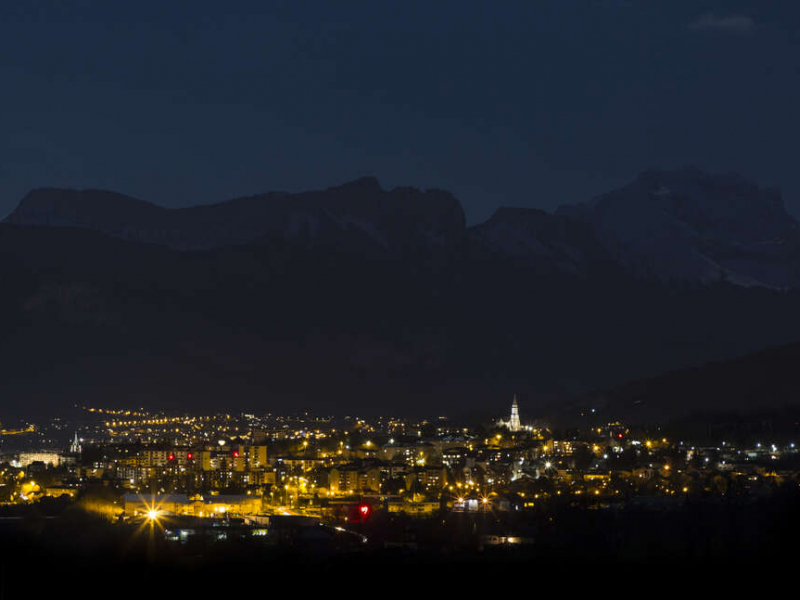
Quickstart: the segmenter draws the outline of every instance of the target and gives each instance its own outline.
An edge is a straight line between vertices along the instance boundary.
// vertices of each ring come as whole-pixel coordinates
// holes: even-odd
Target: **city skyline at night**
[[[728,596],[753,584],[763,596],[796,570],[800,517],[800,175],[796,162],[800,125],[800,4],[786,0],[436,0],[256,0],[26,1],[0,5],[0,598],[245,598],[291,594],[298,597],[491,596]]]

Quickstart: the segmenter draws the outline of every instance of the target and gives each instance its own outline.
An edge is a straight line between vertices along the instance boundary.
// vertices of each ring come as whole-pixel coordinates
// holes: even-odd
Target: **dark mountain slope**
[[[800,342],[757,352],[738,358],[675,371],[658,377],[640,380],[588,397],[590,402],[601,405],[610,414],[630,419],[663,423],[670,419],[687,418],[696,415],[768,414],[789,407],[800,408]]]
[[[214,409],[289,410],[307,408],[331,412],[460,413],[483,407],[500,415],[515,390],[525,397],[527,415],[552,394],[568,395],[704,361],[732,356],[800,338],[796,294],[724,285],[670,290],[621,278],[573,277],[557,273],[532,276],[527,265],[490,256],[477,260],[457,254],[435,264],[422,258],[406,260],[276,242],[238,246],[203,252],[179,252],[165,246],[127,242],[77,228],[31,228],[3,225],[0,234],[5,312],[0,340],[0,405],[5,412],[52,410],[72,404]]]
[[[305,194],[270,194],[204,207],[170,210],[108,193],[49,191],[32,193],[0,229],[0,411],[50,410],[72,404],[216,409],[288,410],[308,407],[332,412],[461,413],[505,413],[511,393],[520,393],[529,415],[555,396],[561,400],[710,360],[720,360],[800,339],[799,293],[708,279],[688,271],[670,271],[671,287],[661,277],[637,276],[633,263],[653,266],[649,250],[661,247],[611,244],[595,214],[625,215],[624,207],[644,202],[653,223],[690,231],[656,259],[689,252],[722,265],[722,247],[740,258],[773,233],[790,241],[793,223],[773,196],[735,180],[729,184],[691,172],[672,176],[669,194],[661,193],[662,175],[643,175],[618,205],[616,192],[575,218],[526,209],[501,209],[485,224],[466,229],[459,202],[447,193],[400,188],[385,192],[372,178]],[[793,254],[776,242],[776,264],[788,270]]]
[[[618,273],[619,269],[612,256],[598,240],[590,227],[582,221],[550,214],[537,209],[511,208],[504,207],[497,210],[489,220],[468,230],[473,252],[476,257],[491,254],[510,260],[527,263],[537,271],[566,273],[579,276],[596,275],[611,272]]]
[[[626,270],[637,277],[668,281],[714,282],[724,280],[741,285],[759,285],[781,288],[800,286],[800,229],[796,220],[787,214],[778,189],[762,188],[735,175],[713,175],[691,168],[672,171],[655,171],[643,173],[627,186],[600,196],[586,203],[560,207],[556,214],[584,221]]]

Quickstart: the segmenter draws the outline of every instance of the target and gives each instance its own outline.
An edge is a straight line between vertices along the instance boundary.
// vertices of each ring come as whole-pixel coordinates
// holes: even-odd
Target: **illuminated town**
[[[396,418],[325,417],[233,414],[170,416],[162,413],[82,407],[79,426],[62,419],[4,429],[0,496],[5,514],[13,515],[16,507],[80,507],[118,526],[156,522],[165,543],[186,544],[201,538],[209,543],[234,537],[252,537],[267,545],[341,542],[342,535],[352,543],[384,548],[397,547],[415,548],[436,542],[419,534],[433,523],[464,528],[458,543],[478,550],[493,546],[535,545],[543,525],[562,510],[665,512],[681,510],[687,503],[767,497],[789,484],[796,488],[800,477],[800,451],[793,441],[766,439],[745,445],[727,439],[700,446],[614,421],[561,431],[521,418],[519,401],[514,397],[509,418],[471,427],[457,426],[443,416],[419,421]]]
[[[778,581],[792,582],[800,557],[800,173],[796,165],[800,120],[800,2],[724,0],[285,1],[24,1],[0,3],[0,599],[258,600],[279,595],[306,598],[477,597],[686,598],[776,594]]]

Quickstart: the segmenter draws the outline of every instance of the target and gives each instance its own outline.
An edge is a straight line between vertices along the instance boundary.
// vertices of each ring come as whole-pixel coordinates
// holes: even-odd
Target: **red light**
[[[187,458],[188,460],[192,460],[193,458],[193,453],[189,452],[188,454],[187,452]]]
[[[348,511],[348,521],[354,523],[367,521],[371,513],[371,506],[367,504],[360,504],[358,505],[351,505]]]
[[[175,460],[175,456],[174,453],[170,453],[168,456],[168,460],[170,461],[174,461]]]
[[[233,455],[234,458],[238,458],[239,457],[239,453],[238,450],[234,450]]]
[[[618,438],[621,439],[623,438],[623,434],[622,433],[618,433]]]

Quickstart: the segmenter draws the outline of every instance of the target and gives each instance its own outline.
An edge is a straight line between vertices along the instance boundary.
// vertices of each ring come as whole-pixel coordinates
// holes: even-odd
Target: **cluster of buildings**
[[[85,491],[110,489],[121,498],[112,511],[117,515],[140,517],[155,511],[184,516],[223,519],[275,514],[310,515],[324,519],[346,517],[353,504],[366,503],[373,508],[424,516],[439,511],[504,511],[537,510],[557,500],[606,506],[653,497],[681,499],[694,494],[761,493],[798,474],[794,464],[800,457],[794,444],[756,444],[747,448],[721,441],[718,445],[698,447],[633,431],[618,421],[562,433],[522,424],[516,396],[508,419],[475,429],[451,426],[445,418],[420,422],[389,418],[370,421],[351,416],[337,422],[334,418],[231,415],[169,417],[138,411],[90,411],[95,420],[82,426],[64,450],[27,450],[0,457],[0,503],[34,502],[46,496],[80,498]]]

